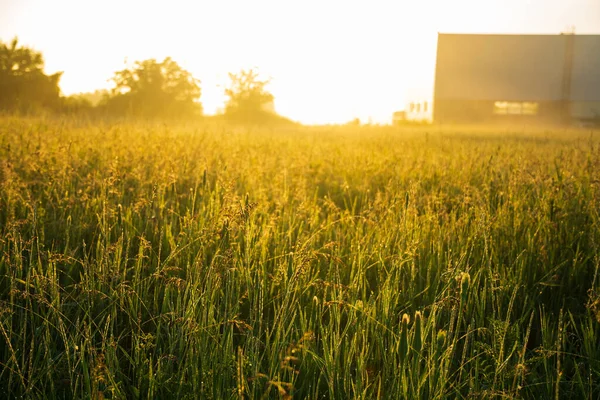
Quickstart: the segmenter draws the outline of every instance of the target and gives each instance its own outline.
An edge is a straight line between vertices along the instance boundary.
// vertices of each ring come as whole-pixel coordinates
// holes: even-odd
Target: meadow
[[[0,116],[0,391],[11,398],[167,399],[171,398],[424,399],[466,398],[597,399],[600,395],[600,131],[509,128],[490,129],[423,127],[338,127],[275,129],[236,129],[214,124],[110,123]]]

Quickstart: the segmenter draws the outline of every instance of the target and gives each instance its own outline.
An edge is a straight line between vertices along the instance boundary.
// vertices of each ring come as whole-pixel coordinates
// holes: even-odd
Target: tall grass
[[[101,124],[4,117],[0,118],[0,387],[9,397],[118,399],[125,398],[406,398],[410,399],[475,398],[600,398],[600,153],[597,132],[452,131],[424,127],[405,132],[388,128],[330,128],[289,131],[232,131],[225,127],[182,126],[153,124]]]

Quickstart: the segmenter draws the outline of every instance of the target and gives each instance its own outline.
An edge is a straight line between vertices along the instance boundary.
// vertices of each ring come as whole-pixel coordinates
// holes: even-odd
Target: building
[[[412,101],[406,105],[406,116],[407,120],[424,122],[426,121],[431,122],[431,101],[421,99],[417,101]]]
[[[407,120],[406,117],[406,112],[404,111],[397,111],[393,113],[392,120],[392,124],[395,125],[401,125]]]
[[[576,35],[572,34],[550,35],[445,34],[439,34],[434,90],[433,118],[435,122],[480,123],[507,121],[524,121],[556,123],[568,123],[576,121],[600,121],[600,35]]]

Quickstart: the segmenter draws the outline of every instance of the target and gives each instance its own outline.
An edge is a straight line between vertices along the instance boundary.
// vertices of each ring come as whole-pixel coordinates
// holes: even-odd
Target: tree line
[[[114,86],[111,90],[100,90],[93,93],[68,96],[63,96],[58,85],[63,72],[47,75],[44,71],[43,54],[27,46],[20,46],[15,37],[10,43],[0,42],[0,112],[31,113],[46,111],[57,113],[107,117],[159,118],[163,119],[198,118],[203,115],[200,81],[170,58],[159,61],[152,59],[136,62],[130,67],[116,72],[112,78]],[[225,90],[227,101],[221,117],[234,122],[243,123],[256,123],[285,120],[274,112],[273,106],[274,96],[265,89],[269,81],[260,80],[257,73],[251,69],[229,74],[230,84]]]

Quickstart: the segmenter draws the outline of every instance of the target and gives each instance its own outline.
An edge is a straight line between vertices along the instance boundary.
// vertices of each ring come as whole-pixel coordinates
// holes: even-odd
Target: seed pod
[[[461,275],[460,279],[461,287],[460,291],[461,305],[464,305],[466,302],[468,294],[470,283],[470,274],[464,271]]]
[[[445,345],[447,334],[448,333],[444,330],[440,330],[437,334],[436,341],[436,351],[438,356],[440,355]]]
[[[417,356],[421,353],[422,343],[422,315],[420,311],[415,312],[415,320],[414,325],[415,327],[413,341],[413,346],[412,346]]]
[[[406,359],[408,352],[408,325],[410,321],[410,317],[405,313],[402,318],[401,325],[400,340],[400,344],[399,353],[401,366],[403,365]]]

